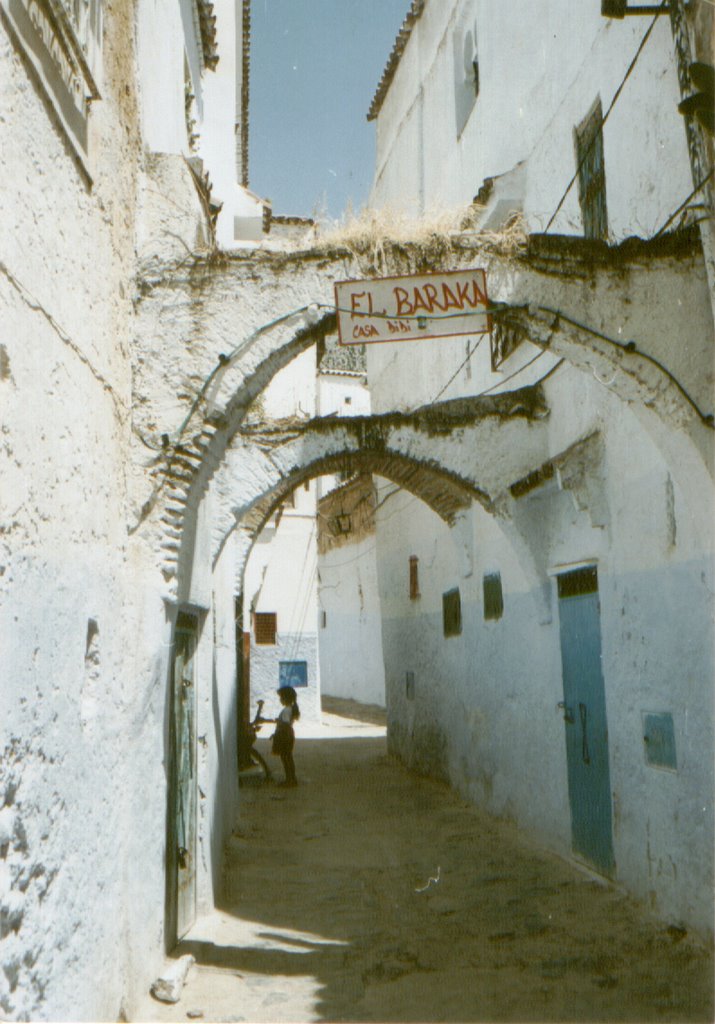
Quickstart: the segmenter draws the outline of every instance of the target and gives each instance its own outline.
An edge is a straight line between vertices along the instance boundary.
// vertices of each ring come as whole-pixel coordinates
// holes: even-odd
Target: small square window
[[[277,627],[277,614],[272,612],[264,612],[260,613],[256,612],[254,615],[254,625],[255,641],[257,645],[275,645],[276,641]]]
[[[443,632],[445,637],[457,636],[461,634],[462,630],[460,593],[458,587],[443,594]]]
[[[503,613],[503,593],[500,572],[483,575],[484,620],[497,620],[501,618]]]
[[[303,687],[308,686],[307,661],[279,661],[279,686]]]

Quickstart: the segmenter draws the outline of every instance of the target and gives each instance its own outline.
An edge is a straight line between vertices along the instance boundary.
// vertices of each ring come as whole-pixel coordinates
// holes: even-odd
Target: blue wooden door
[[[601,664],[600,612],[596,568],[592,567],[563,574],[558,578],[560,631],[563,679],[565,733],[573,850],[603,875],[612,876],[615,868],[612,839],[612,822],[607,723],[604,685]]]

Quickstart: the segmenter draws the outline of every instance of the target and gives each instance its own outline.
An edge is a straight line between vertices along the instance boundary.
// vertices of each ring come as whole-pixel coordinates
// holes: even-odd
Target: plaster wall
[[[248,559],[244,580],[244,622],[250,622],[249,612],[275,612],[277,616],[277,645],[256,645],[254,630],[251,651],[251,701],[266,699],[266,715],[279,710],[275,692],[279,684],[279,661],[307,661],[308,687],[298,691],[302,719],[317,721],[320,714],[320,677],[317,648],[317,595],[316,482],[308,481],[293,492],[292,503],[285,503],[260,533]],[[316,402],[315,349],[311,348],[301,354],[273,378],[260,399],[261,416],[276,420],[288,417],[304,418],[314,413]],[[236,479],[238,489],[243,481]]]
[[[378,509],[378,559],[390,746],[414,768],[449,779],[471,800],[519,824],[562,855],[571,853],[570,820],[563,723],[557,705],[562,700],[558,605],[553,573],[559,568],[590,560],[598,564],[603,666],[608,721],[614,844],[618,879],[662,917],[709,933],[712,923],[712,863],[712,760],[701,753],[712,749],[712,550],[704,551],[695,502],[712,507],[712,491],[696,495],[680,488],[662,457],[626,407],[601,397],[596,423],[602,432],[601,467],[590,465],[591,497],[568,485],[568,462],[558,479],[514,502],[511,520],[494,519],[476,507],[450,530],[413,498],[399,491]],[[673,773],[646,764],[642,734],[643,711],[671,711],[675,723],[678,769]],[[499,570],[504,591],[504,614],[498,621],[483,620],[482,575]],[[460,587],[463,623],[461,636],[445,638],[442,632],[442,593]],[[409,600],[407,555],[419,556],[420,599]],[[407,671],[414,672],[414,698],[407,697]],[[598,499],[605,488],[606,510]]]
[[[332,373],[320,372],[316,396],[316,415],[323,417],[365,415],[370,413],[370,395],[364,376],[344,373]],[[318,500],[340,484],[340,478],[333,474],[320,477],[317,481]]]
[[[316,404],[316,372],[315,349],[311,348],[298,355],[284,369],[277,373],[263,393],[260,400],[262,411],[268,419],[279,419],[291,416],[306,418],[315,414]]]
[[[286,508],[277,526],[264,528],[252,550],[246,570],[244,586],[244,622],[251,621],[247,612],[275,612],[277,617],[276,645],[256,644],[253,629],[251,649],[251,700],[266,699],[266,714],[277,705],[276,690],[279,684],[279,661],[307,661],[308,686],[298,692],[302,719],[315,720],[320,716],[320,676],[317,647],[317,560],[314,483],[310,482],[310,491],[299,488],[296,494],[304,493],[311,507],[308,513]]]
[[[321,372],[319,379],[319,388],[318,392],[319,406],[317,410],[320,416],[343,415],[362,415],[370,412],[370,395],[363,376],[344,373],[327,373]]]
[[[378,595],[374,534],[331,550],[318,556],[320,623],[318,635],[321,672],[321,686],[324,693],[334,696],[351,698],[362,703],[385,705],[384,670],[382,659],[381,621]],[[321,416],[364,415],[370,412],[370,395],[362,376],[322,373],[319,379],[319,412]],[[340,483],[336,476],[325,476],[318,479],[320,496],[327,494]]]
[[[686,389],[703,411],[710,410],[714,379],[712,353],[713,326],[705,268],[697,252],[646,263],[627,259],[608,267],[583,262],[577,271],[566,266],[566,253],[563,264],[544,274],[521,273],[516,265],[486,258],[487,284],[490,301],[540,305],[573,318],[575,322],[602,333],[616,342],[634,340],[640,351],[656,357]],[[493,372],[491,366],[490,343],[487,335],[366,346],[372,408],[376,411],[395,408],[412,409],[436,400],[483,393],[494,394],[536,382],[553,369],[558,359],[555,352],[540,353],[540,348],[526,340]],[[615,379],[612,375],[600,377],[607,384]]]
[[[454,0],[445,4],[427,4],[413,29],[377,118],[376,167],[371,206],[404,206],[413,213],[468,204],[476,195],[485,179],[505,174],[526,160],[528,184],[520,203],[532,230],[543,230],[575,168],[573,127],[581,122],[600,93],[605,112],[634,55],[645,30],[644,19],[603,19],[597,4],[582,10],[563,0],[530,6],[511,0],[496,7],[485,0]],[[691,189],[683,123],[676,109],[679,98],[669,21],[660,18],[604,130],[611,233],[614,240],[633,233],[638,226],[654,231]],[[474,31],[479,69],[479,93],[459,134],[455,111],[455,63],[466,31]],[[555,231],[580,233],[582,223],[574,189],[553,227]]]
[[[0,283],[4,335],[0,341],[0,385],[5,420],[3,452],[7,523],[1,545],[0,619],[9,681],[0,698],[0,899],[3,921],[0,949],[0,1014],[8,1019],[126,1020],[162,966],[164,954],[164,892],[170,654],[176,607],[169,604],[152,539],[131,529],[147,477],[148,448],[132,463],[138,442],[132,426],[136,244],[158,251],[148,222],[162,220],[151,205],[163,190],[190,201],[171,223],[194,244],[202,215],[183,161],[183,52],[188,40],[173,5],[142,4],[135,25],[133,4],[105,6],[100,100],[90,105],[88,161],[77,165],[49,103],[19,54],[4,20],[0,25],[0,94],[5,112],[0,130],[4,251]],[[231,787],[232,691],[223,684],[212,692],[213,630],[217,630],[217,675],[229,679],[228,612],[218,600],[215,616],[206,617],[198,659],[209,697],[203,702],[205,797],[218,803],[207,812],[199,902],[209,909],[222,838],[217,828],[236,795]],[[202,547],[206,526],[198,542],[192,595],[203,608],[211,601],[210,548]],[[167,161],[144,162],[144,146],[168,149]],[[135,27],[141,36],[138,83]],[[186,177],[171,179],[178,161]]]
[[[197,42],[193,14],[194,0],[182,0],[179,4],[165,0],[139,0],[137,7],[137,60],[138,82],[141,98],[141,126],[145,147],[152,152],[190,155],[186,126],[184,85],[185,65],[189,68],[191,84],[196,95],[199,114],[202,110],[200,69],[196,50],[201,44]]]
[[[238,807],[237,767],[237,713],[235,614],[235,543],[232,537],[225,547],[212,575],[211,611],[203,625],[200,646],[199,668],[204,682],[199,688],[200,702],[197,715],[198,787],[202,870],[199,875],[198,900],[198,914],[210,913],[221,894],[221,873],[224,845],[235,820]]]
[[[223,205],[217,217],[216,240],[221,249],[229,249],[241,243],[240,235],[236,235],[234,217],[255,218],[260,224],[264,209],[259,199],[239,184],[240,169],[237,165],[239,146],[237,138],[240,116],[239,101],[241,68],[240,63],[243,59],[241,34],[242,28],[240,4],[235,0],[215,0],[214,7],[217,35],[220,45],[218,65],[202,80],[203,94],[203,117],[199,150],[211,175],[212,195]]]
[[[102,99],[91,106],[89,163],[92,185],[75,162],[51,109],[15,47],[4,21],[0,26],[0,92],[4,113],[0,131],[4,249],[0,285],[3,312],[2,363],[4,526],[1,549],[0,621],[7,673],[0,700],[0,863],[3,928],[0,940],[0,1013],[8,1019],[115,1019],[129,1009],[135,985],[144,989],[161,959],[164,803],[162,767],[165,675],[153,656],[165,640],[163,604],[150,589],[139,603],[135,588],[143,570],[140,547],[127,537],[130,372],[129,357],[135,200],[140,152],[133,65],[133,25],[131,8],[105,10]]]
[[[282,708],[276,692],[279,685],[279,666],[282,661],[306,661],[308,686],[295,688],[301,715],[300,722],[313,723],[319,722],[321,714],[320,699],[320,670],[318,656],[318,639],[316,630],[305,630],[298,633],[280,632],[276,644],[271,646],[253,645],[251,652],[251,698],[252,710],[258,698],[265,701],[264,715],[275,718]],[[267,737],[272,733],[269,726],[260,736]]]
[[[356,542],[332,549],[319,557],[319,600],[324,619],[320,618],[319,641],[322,691],[329,695],[354,699],[358,702],[385,706],[385,680],[382,653],[382,627],[377,580],[376,541],[373,533]]]

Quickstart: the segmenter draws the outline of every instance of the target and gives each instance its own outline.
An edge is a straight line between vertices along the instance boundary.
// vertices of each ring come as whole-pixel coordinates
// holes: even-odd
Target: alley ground
[[[296,757],[300,786],[294,790],[263,784],[244,787],[242,812],[227,857],[224,895],[216,915],[200,921],[176,953],[191,952],[197,957],[179,1004],[170,1007],[147,999],[141,1020],[270,1021],[712,1021],[712,954],[680,929],[652,922],[621,892],[571,865],[532,846],[511,827],[485,817],[442,784],[412,775],[387,755],[383,728],[328,714],[324,727],[299,730]]]

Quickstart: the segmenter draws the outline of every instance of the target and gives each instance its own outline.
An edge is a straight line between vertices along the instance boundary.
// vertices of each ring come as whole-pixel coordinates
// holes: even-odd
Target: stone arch
[[[540,387],[532,387],[506,395],[448,401],[407,414],[319,419],[305,422],[283,421],[266,430],[265,426],[235,430],[233,443],[214,477],[220,504],[214,519],[212,561],[240,520],[259,527],[296,485],[309,478],[346,469],[378,474],[415,494],[447,522],[452,522],[457,512],[475,500],[491,511],[492,497],[503,485],[503,473],[525,473],[546,449],[548,439],[546,425],[547,412]],[[482,456],[486,449],[499,456],[492,461]]]
[[[687,436],[705,464],[712,468],[712,453],[715,434],[712,414],[703,411],[684,387],[659,359],[646,351],[640,351],[634,341],[618,343],[601,333],[583,325],[561,312],[542,306],[507,308],[497,316],[497,331],[512,344],[520,339],[527,340],[592,377],[601,386],[606,388],[632,408],[656,415],[666,429],[681,431]]]
[[[678,435],[678,446],[692,446],[694,461],[710,467],[713,435],[707,415],[698,415],[676,380],[647,353],[624,344],[617,346],[557,310],[560,305],[577,309],[598,277],[601,293],[608,287],[612,308],[626,309],[629,300],[623,278],[645,272],[651,263],[665,273],[675,254],[669,250],[610,251],[599,263],[590,248],[571,241],[566,248],[570,260],[568,274],[556,273],[534,238],[516,260],[505,260],[465,236],[450,253],[450,267],[468,266],[478,259],[489,264],[494,299],[504,311],[496,317],[497,331],[514,332],[607,385],[667,442],[673,427]],[[305,254],[290,256],[264,254],[249,279],[256,280],[260,269],[260,291],[274,303],[280,281],[298,281],[291,294],[298,301],[317,301],[316,307],[305,306],[283,316],[277,334],[262,334],[241,367],[218,368],[226,401],[205,417],[199,403],[193,421],[165,457],[159,472],[167,475],[160,508],[165,577],[173,588],[178,564],[187,560],[191,544],[192,518],[253,402],[278,371],[335,327],[335,314],[328,306],[334,278],[345,274],[347,252],[327,249],[311,251],[308,269],[303,266]],[[239,300],[244,293],[235,287],[250,270],[245,261],[229,261],[225,267],[204,272],[207,295],[201,311],[202,324],[220,308],[222,325],[243,321]],[[181,281],[164,283],[163,290],[182,289]],[[310,313],[297,328],[291,317]],[[584,319],[595,319],[595,305],[584,313]],[[687,252],[688,266],[697,262],[697,254]],[[652,424],[654,416],[663,421],[663,430]],[[260,317],[257,309],[250,309],[254,324]],[[566,242],[557,239],[560,257]]]
[[[474,499],[491,511],[491,502],[488,496],[470,482],[443,468],[438,468],[398,454],[385,455],[369,451],[357,451],[321,457],[282,476],[274,486],[244,510],[225,513],[213,547],[212,564],[215,566],[231,533],[238,528],[253,540],[292,491],[306,481],[341,471],[370,473],[384,477],[421,500],[449,525],[453,524],[458,513],[469,507]]]

